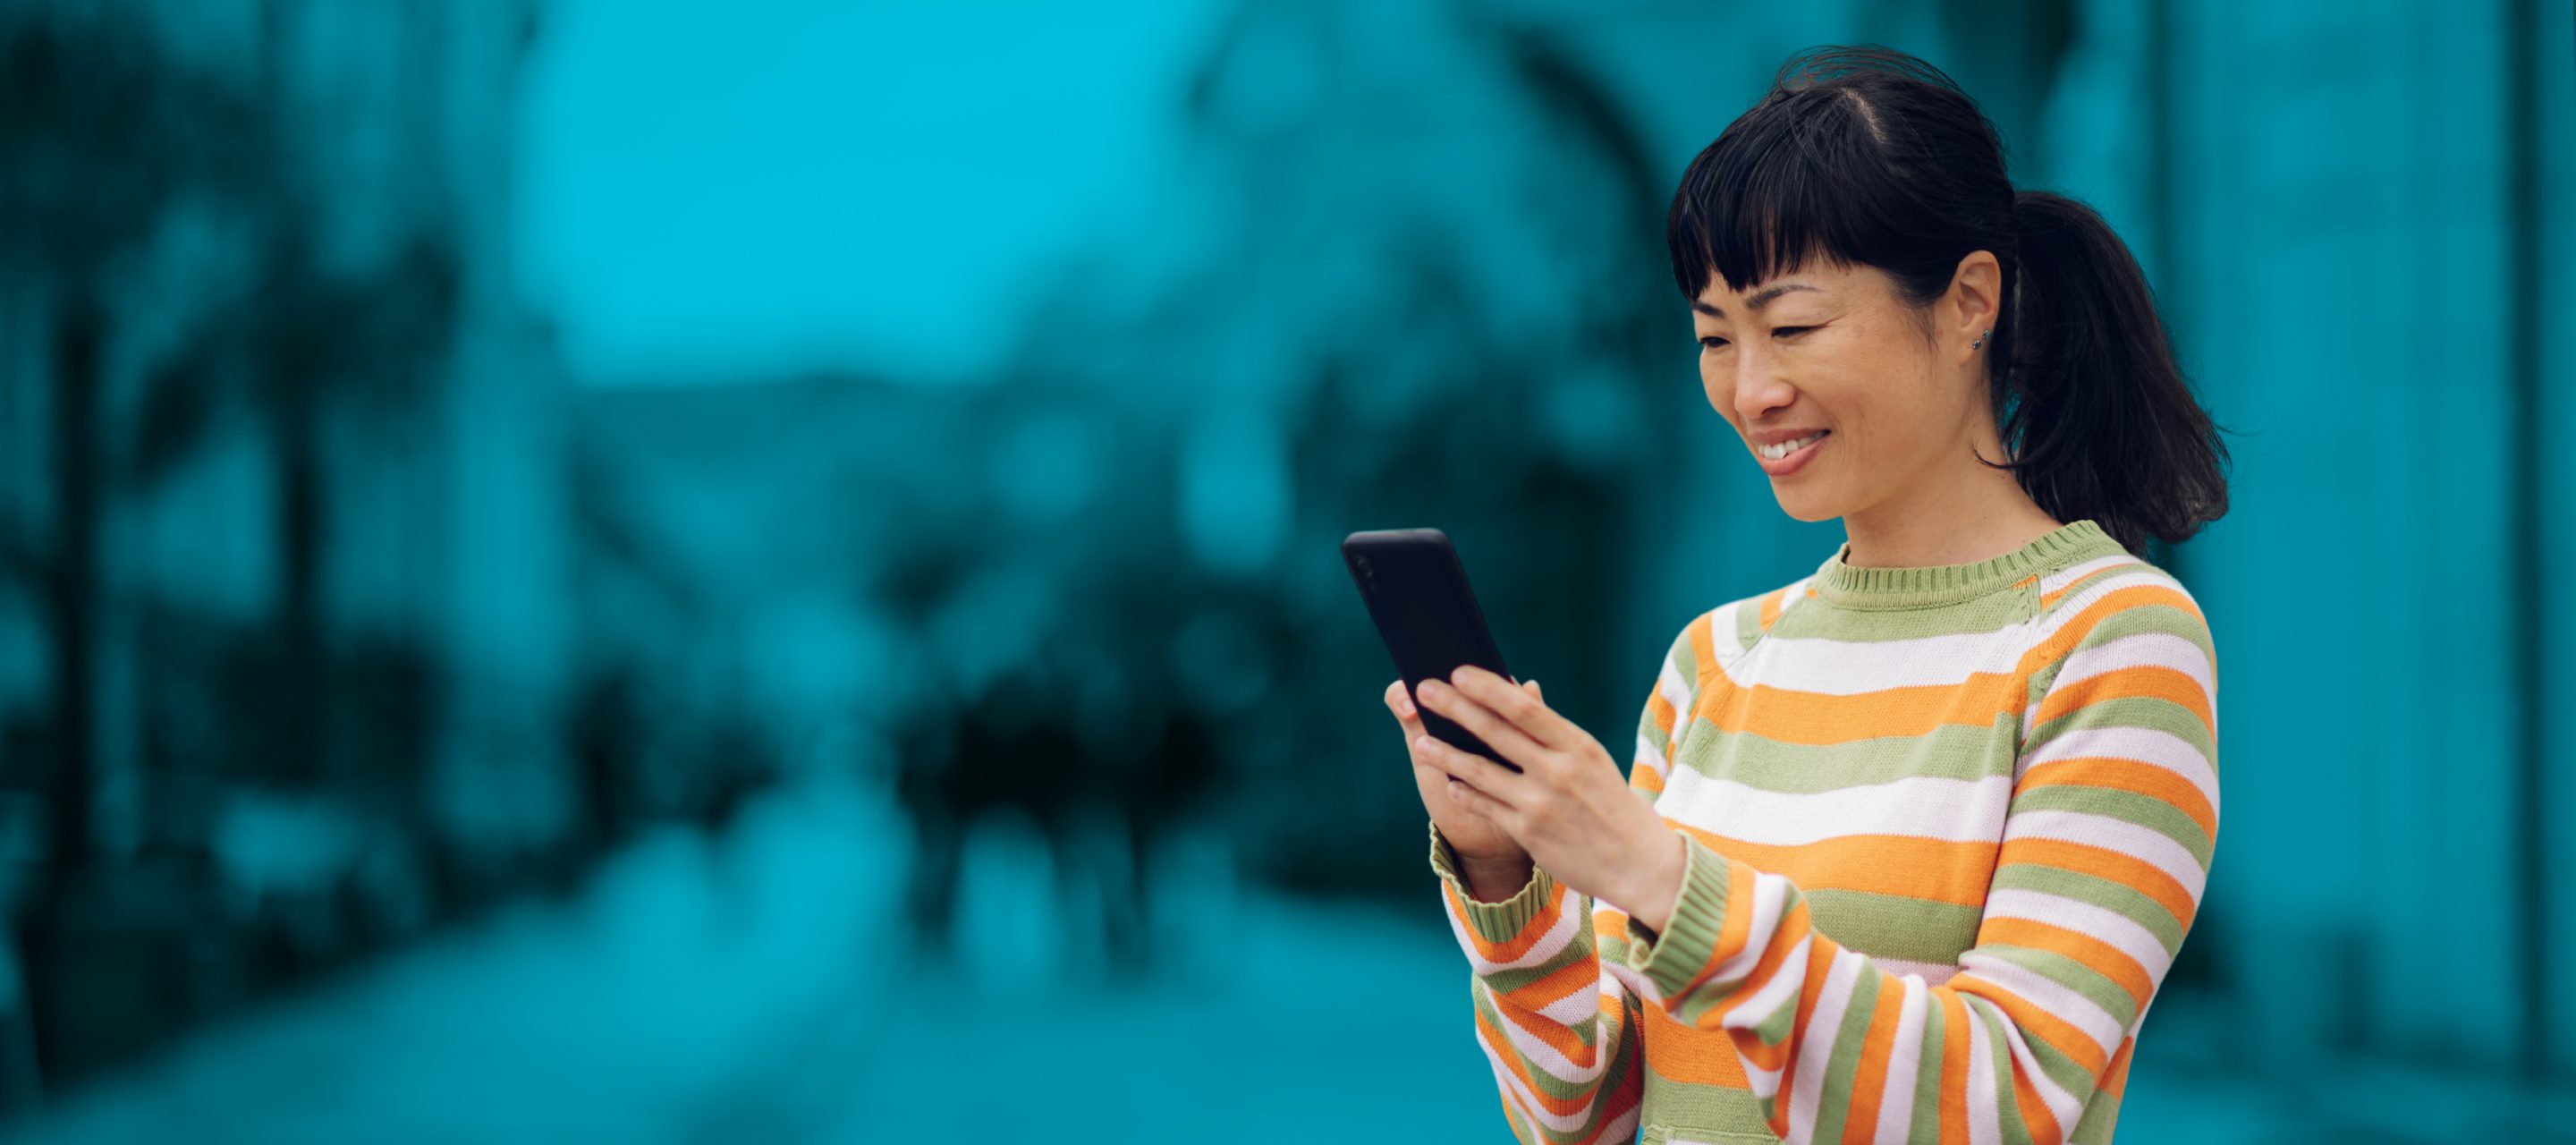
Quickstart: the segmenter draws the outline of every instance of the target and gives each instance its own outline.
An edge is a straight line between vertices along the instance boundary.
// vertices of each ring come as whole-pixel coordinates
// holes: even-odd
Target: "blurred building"
[[[508,236],[514,83],[539,15],[528,0],[362,4],[268,0],[60,4],[0,4],[9,199],[0,254],[0,663],[0,786],[19,974],[0,974],[0,1106],[24,1097],[42,1070],[76,1074],[265,985],[402,932],[566,847],[577,793],[557,726],[570,672],[563,449],[566,387],[541,324],[510,296]]]

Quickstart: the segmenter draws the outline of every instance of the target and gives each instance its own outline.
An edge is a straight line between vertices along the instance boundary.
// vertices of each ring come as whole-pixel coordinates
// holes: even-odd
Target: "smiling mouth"
[[[1766,460],[1781,460],[1821,440],[1828,435],[1831,431],[1819,431],[1805,437],[1775,445],[1756,445],[1755,450],[1758,456]]]

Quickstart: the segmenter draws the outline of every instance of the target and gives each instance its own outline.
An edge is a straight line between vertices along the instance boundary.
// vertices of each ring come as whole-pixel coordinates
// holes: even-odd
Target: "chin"
[[[1784,489],[1775,484],[1774,488],[1775,498],[1784,512],[1795,520],[1811,523],[1837,519],[1845,514],[1841,498],[1822,494],[1817,491]]]

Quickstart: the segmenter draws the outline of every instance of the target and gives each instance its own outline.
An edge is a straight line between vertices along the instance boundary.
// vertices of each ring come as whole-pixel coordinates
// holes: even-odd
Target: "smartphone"
[[[1445,743],[1488,758],[1515,772],[1522,770],[1461,726],[1419,705],[1417,689],[1425,679],[1447,678],[1460,666],[1473,664],[1517,683],[1505,667],[1449,538],[1437,528],[1353,532],[1342,543],[1343,558],[1416,706],[1425,731]]]

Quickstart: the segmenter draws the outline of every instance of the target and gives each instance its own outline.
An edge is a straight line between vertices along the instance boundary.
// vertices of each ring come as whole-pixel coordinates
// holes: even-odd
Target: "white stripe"
[[[2008,1047],[2032,1089],[2056,1120],[2060,1141],[2072,1130],[2083,1112],[2081,1100],[2066,1090],[2041,1068],[2021,1031],[2008,1027],[2006,1031]],[[2026,1126],[2035,1139],[2041,1139],[2036,1127]]]
[[[1713,659],[1722,667],[1739,658],[1743,651],[1737,636],[1737,627],[1740,610],[1757,597],[1728,602],[1710,613],[1710,643]]]
[[[1637,1122],[1642,1110],[1642,1102],[1612,1120],[1595,1140],[1600,1142],[1623,1141],[1634,1141],[1637,1137]]]
[[[1605,975],[1586,988],[1572,990],[1557,1000],[1537,1009],[1538,1014],[1562,1026],[1572,1027],[1584,1020],[1603,1015],[1605,998],[1615,1005],[1618,995],[1615,985]]]
[[[2106,1056],[2115,1048],[2125,1031],[2121,1020],[2089,997],[2039,973],[1993,955],[1970,950],[1960,958],[1965,971],[1993,983],[2084,1032]]]
[[[1571,1133],[1579,1130],[1590,1115],[1591,1107],[1599,1098],[1598,1092],[1581,1108],[1569,1115],[1559,1116],[1548,1112],[1531,1089],[1504,1061],[1499,1052],[1483,1035],[1480,1029],[1478,1040],[1492,1063],[1501,1091],[1519,1102],[1525,1115],[1535,1123],[1559,1133]]]
[[[2160,980],[2170,966],[2170,956],[2154,933],[2123,914],[2091,903],[2042,891],[2015,888],[1991,889],[1983,909],[1983,919],[2024,919],[2049,924],[2095,938],[2123,952],[2138,963],[2152,982]]]
[[[1657,692],[1674,711],[1674,723],[1667,735],[1667,741],[1677,744],[1690,719],[1695,681],[1685,679],[1668,654],[1657,682]]]
[[[1618,960],[1604,959],[1602,965],[1604,972],[1630,993],[1634,994],[1646,1003],[1659,1006],[1663,1004],[1662,996],[1650,979]]]
[[[1751,1030],[1772,1014],[1786,1001],[1795,997],[1805,973],[1814,933],[1812,928],[1796,944],[1760,991],[1743,999],[1725,1013],[1720,1023],[1726,1028]]]
[[[2025,757],[2017,771],[2039,763],[2079,758],[2113,758],[2130,760],[2163,768],[2190,782],[2216,811],[2219,800],[2218,775],[2206,756],[2192,743],[2164,730],[2123,725],[2081,729],[2054,736]]]
[[[1979,1018],[1982,1012],[1996,1009],[1987,1000],[1973,995],[1964,995],[1961,1000],[1968,1017],[1969,1055],[1964,1101],[1971,1145],[2001,1145],[1999,1110],[1995,1107],[1996,1067],[1988,1041],[1989,1029]]]
[[[2105,577],[2070,594],[2039,621],[2036,644],[2044,643],[2081,615],[2083,611],[2110,594],[2133,587],[2150,586],[2170,589],[2198,604],[2176,579],[2141,564],[2138,571],[2119,573]]]
[[[1831,1063],[1845,1017],[1853,1001],[1858,977],[1867,959],[1847,950],[1837,950],[1830,959],[1828,971],[1798,1042],[1798,1066],[1788,1111],[1789,1140],[1812,1141],[1823,1095],[1824,1077]]]
[[[1522,969],[1542,964],[1562,952],[1573,939],[1576,927],[1582,925],[1585,913],[1560,900],[1570,894],[1560,883],[1553,891],[1560,899],[1557,919],[1541,939],[1521,956],[1506,962],[1489,961],[1479,951],[1476,934],[1461,908],[1451,903],[1445,913],[1449,916],[1454,932],[1477,974],[1486,975],[1505,970]]]
[[[2052,687],[2126,668],[2161,667],[2175,669],[2190,677],[2206,695],[2214,690],[2214,671],[2208,656],[2199,644],[2174,633],[2154,631],[2131,634],[2077,650],[2069,655],[2052,683]]]
[[[1618,1039],[1607,1037],[1613,1024],[1606,1017],[1594,1043],[1596,1061],[1588,1067],[1575,1063],[1561,1051],[1541,1038],[1518,1018],[1510,1007],[1503,1005],[1497,993],[1488,986],[1486,993],[1494,1002],[1501,1026],[1511,1047],[1528,1063],[1563,1081],[1579,1084],[1593,1082],[1601,1077]],[[1598,998],[1596,991],[1576,991],[1579,997]],[[1601,1013],[1596,1005],[1594,1013]]]
[[[1930,995],[1925,980],[1909,973],[1881,986],[1902,990],[1898,1020],[1882,1089],[1874,1141],[1880,1145],[1905,1145],[1911,1133],[1915,1091],[1921,1066],[1922,1041]],[[1881,969],[1888,968],[1888,960],[1880,960]]]
[[[1788,904],[1789,881],[1782,877],[1769,874],[1757,874],[1753,881],[1753,911],[1744,948],[1721,962],[1710,974],[1708,982],[1732,981],[1750,973],[1774,938]]]
[[[1640,731],[1637,737],[1636,760],[1646,771],[1659,777],[1669,777],[1670,763],[1644,732]],[[1635,779],[1632,774],[1632,786]]]
[[[1912,961],[1873,955],[1873,960],[1880,969],[1893,976],[1902,977],[1911,975],[1920,979],[1927,985],[1937,986],[1946,983],[1959,972],[1959,967],[1953,964]]]
[[[2046,838],[2098,847],[2143,859],[2176,880],[2196,902],[2202,895],[2206,873],[2192,853],[2161,832],[2113,817],[2069,810],[2032,810],[2015,813],[2007,821],[2004,836],[2006,849],[2018,838]]]
[[[2122,554],[2091,559],[2045,575],[2038,584],[2044,594],[2058,591],[2099,570],[2122,564],[2129,564],[2150,567],[2130,555]]]
[[[1693,768],[1676,769],[1655,808],[1667,818],[1734,839],[1774,846],[1800,846],[1857,834],[1892,835],[1957,842],[1992,842],[1995,824],[2011,798],[2011,778],[1994,774],[1973,780],[1934,776],[1913,776],[1875,784],[1854,785],[1807,793],[1773,792],[1731,780],[1710,778]]]
[[[1996,630],[1885,641],[1848,641],[1824,637],[1766,638],[1767,651],[1758,667],[1741,660],[1722,666],[1729,681],[1741,687],[1761,686],[1827,695],[1855,695],[1901,687],[1958,686],[1977,673],[2011,673],[2018,665],[2021,625]]]

